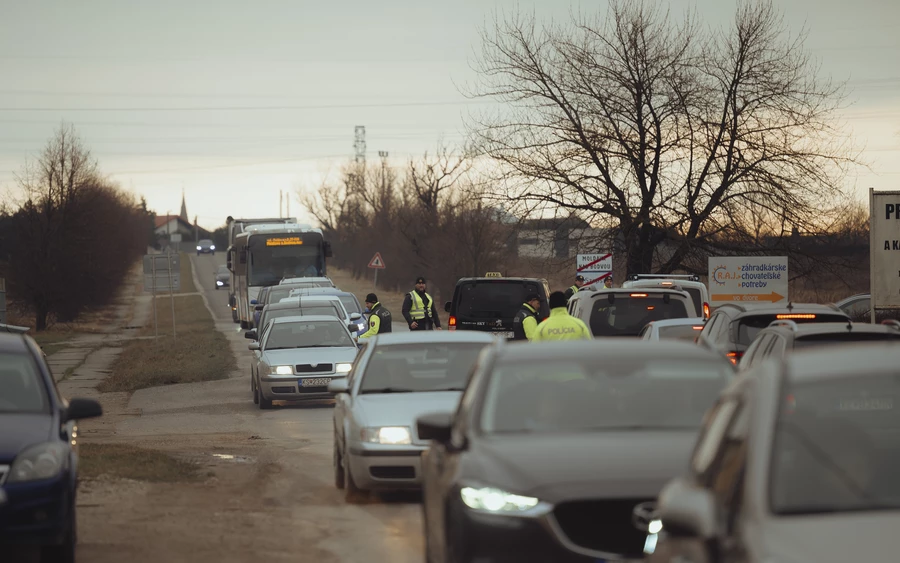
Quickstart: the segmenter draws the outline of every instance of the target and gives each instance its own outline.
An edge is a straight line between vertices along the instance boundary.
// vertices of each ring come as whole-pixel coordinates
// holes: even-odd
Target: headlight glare
[[[215,248],[215,245],[211,245],[210,248],[211,250],[215,250],[216,246]]]
[[[540,502],[537,498],[517,495],[491,487],[478,488],[470,487],[463,487],[460,492],[463,503],[468,507],[473,510],[497,514],[521,514],[532,510],[539,506]]]
[[[8,478],[8,482],[21,482],[48,479],[57,476],[67,463],[67,447],[61,443],[49,442],[36,445],[28,448],[18,455],[13,463]]]
[[[352,368],[352,363],[337,363],[336,366],[336,373],[348,373]]]
[[[199,250],[197,251],[202,250],[201,246],[197,246],[196,249]]]
[[[270,366],[270,374],[279,375],[293,375],[293,371],[292,366],[283,365],[279,366]]]
[[[411,444],[411,436],[409,428],[405,427],[371,427],[365,429],[365,440],[368,442],[389,445],[407,445]]]

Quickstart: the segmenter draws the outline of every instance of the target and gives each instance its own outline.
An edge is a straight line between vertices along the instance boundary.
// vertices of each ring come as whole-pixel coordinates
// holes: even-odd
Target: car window
[[[798,349],[807,348],[831,344],[861,342],[867,342],[891,340],[892,341],[900,340],[900,333],[888,332],[879,333],[865,332],[842,332],[840,333],[832,333],[798,336],[794,341],[794,349]]]
[[[693,287],[684,287],[683,290],[689,294],[693,302],[697,317],[703,317],[703,299],[701,291],[697,288]]]
[[[459,343],[430,343],[378,345],[370,357],[361,376],[360,394],[368,394],[400,392],[460,391],[464,389],[470,370],[478,355],[488,343],[457,342]]]
[[[712,341],[714,341],[720,324],[722,322],[724,315],[723,313],[713,313],[704,326],[701,332],[701,336],[705,339]]]
[[[680,299],[676,296],[666,299],[660,294],[636,292],[631,294],[625,293],[618,293],[612,302],[603,294],[593,300],[589,322],[592,333],[595,337],[610,336],[637,336],[642,328],[650,322],[665,319],[684,318],[689,316],[684,299]]]
[[[711,466],[721,445],[727,429],[738,406],[737,402],[733,400],[727,400],[716,405],[707,413],[703,431],[694,451],[691,462],[691,467],[694,473],[702,480]]]
[[[851,318],[858,319],[870,314],[870,298],[866,297],[863,297],[850,302],[842,307],[842,308]]]
[[[535,282],[498,279],[499,280],[482,280],[462,283],[459,287],[456,314],[460,317],[475,319],[509,319],[515,316],[525,299],[529,291],[539,291],[540,286]]]
[[[47,412],[49,408],[49,401],[46,388],[41,375],[31,356],[24,353],[0,353],[0,413],[26,413]]]
[[[783,318],[788,314],[755,314],[742,316],[738,321],[737,340],[737,344],[748,345],[754,340],[761,330],[767,327],[775,320],[779,320],[779,316]],[[845,322],[849,319],[843,314],[814,314],[806,315],[802,314],[791,314],[789,319],[798,324],[821,322]]]
[[[694,341],[700,333],[702,329],[703,324],[691,324],[689,325],[661,326],[657,328],[660,339],[674,339]]]
[[[362,313],[362,309],[357,301],[354,296],[350,295],[342,295],[337,297],[339,297],[344,307],[348,313]]]
[[[768,348],[765,352],[764,357],[781,357],[785,355],[787,342],[783,336],[775,334]]]
[[[347,331],[338,321],[324,320],[320,321],[306,321],[273,323],[264,341],[263,349],[267,351],[273,350],[320,347],[355,347],[355,344]]]

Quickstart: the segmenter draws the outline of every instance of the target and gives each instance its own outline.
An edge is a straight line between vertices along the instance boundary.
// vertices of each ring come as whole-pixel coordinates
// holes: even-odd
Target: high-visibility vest
[[[427,293],[425,295],[427,303],[423,303],[422,299],[416,291],[409,292],[411,299],[411,305],[409,313],[411,318],[416,321],[424,319],[431,314],[433,303],[431,296]]]

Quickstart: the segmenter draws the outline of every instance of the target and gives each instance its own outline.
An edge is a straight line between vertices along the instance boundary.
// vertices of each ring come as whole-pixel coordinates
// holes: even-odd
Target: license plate
[[[493,334],[499,337],[510,339],[509,338],[514,338],[514,332],[510,331],[506,331],[508,332],[496,332]]]
[[[838,407],[840,411],[884,411],[893,409],[893,398],[856,398],[840,399]]]
[[[299,384],[303,387],[327,387],[331,380],[331,378],[308,378],[306,379],[301,379]]]

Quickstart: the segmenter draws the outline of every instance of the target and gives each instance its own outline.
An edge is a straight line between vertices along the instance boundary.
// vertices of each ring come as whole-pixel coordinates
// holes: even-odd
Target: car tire
[[[243,330],[249,330],[248,323],[245,321],[240,321],[240,328]]]
[[[70,522],[66,533],[62,543],[55,545],[47,545],[42,547],[40,555],[40,559],[41,563],[75,563],[75,556],[77,541],[77,533],[76,514],[73,502],[73,506],[70,512]]]
[[[273,407],[273,401],[266,398],[262,392],[257,381],[257,390],[256,395],[258,398],[258,405],[260,410],[271,410]]]
[[[350,504],[355,504],[360,503],[365,500],[367,496],[365,491],[359,488],[353,477],[348,455],[345,447],[342,457],[345,478],[344,482],[345,498],[346,502]]]
[[[335,485],[337,489],[342,490],[345,488],[345,471],[343,465],[343,460],[338,446],[337,435],[335,431],[333,453],[334,471]]]

